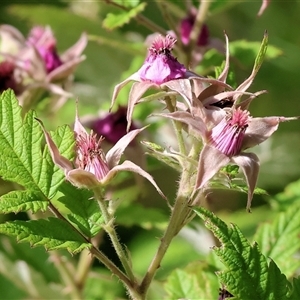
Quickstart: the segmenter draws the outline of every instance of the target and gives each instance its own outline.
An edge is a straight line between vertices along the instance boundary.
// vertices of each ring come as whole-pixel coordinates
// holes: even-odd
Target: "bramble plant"
[[[296,116],[270,116],[256,117],[252,109],[266,94],[266,90],[252,91],[257,76],[264,60],[277,59],[282,51],[276,47],[268,45],[268,31],[262,32],[262,42],[233,41],[225,28],[221,28],[221,39],[211,36],[209,19],[217,11],[230,9],[228,1],[156,1],[150,5],[164,15],[165,27],[158,25],[146,12],[148,2],[107,0],[102,3],[95,3],[81,17],[93,16],[93,10],[99,7],[103,28],[118,33],[118,39],[91,34],[87,27],[74,45],[65,51],[58,51],[59,42],[50,26],[34,26],[26,36],[12,25],[0,25],[0,173],[1,179],[0,222],[0,281],[1,299],[229,299],[300,299],[299,254],[300,247],[299,230],[300,226],[299,181],[291,184],[280,194],[268,196],[268,204],[255,204],[256,197],[267,197],[268,190],[257,186],[264,155],[255,146],[271,141],[282,122],[296,123],[300,117]],[[95,104],[90,106],[85,93],[81,98],[79,90],[92,91],[79,82],[85,76],[76,69],[89,62],[89,54],[83,55],[88,41],[98,48],[104,45],[129,53],[133,56],[119,82],[98,93],[111,94],[111,99],[101,103],[101,114],[92,114]],[[249,61],[249,55],[252,60],[246,79],[239,80],[231,63],[236,60]],[[151,31],[144,40],[138,31],[131,37],[127,28],[134,21]],[[229,203],[238,191],[244,201],[242,209]],[[262,1],[258,14],[261,18],[273,3]],[[225,213],[214,208],[214,201],[230,212]],[[68,7],[76,11],[76,5],[69,3]],[[61,6],[56,12],[65,11]]]

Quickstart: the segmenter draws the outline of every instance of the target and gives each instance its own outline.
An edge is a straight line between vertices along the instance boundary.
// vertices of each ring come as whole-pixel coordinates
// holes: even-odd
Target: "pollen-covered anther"
[[[239,108],[234,110],[227,116],[216,126],[212,129],[210,139],[210,143],[216,148],[224,154],[229,157],[233,156],[240,152],[245,134],[245,132],[248,126],[250,118],[248,111],[244,111]]]

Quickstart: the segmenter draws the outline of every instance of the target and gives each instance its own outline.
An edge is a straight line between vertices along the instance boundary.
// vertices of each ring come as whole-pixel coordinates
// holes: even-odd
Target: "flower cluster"
[[[197,138],[203,145],[198,157],[196,178],[194,192],[207,187],[210,181],[219,171],[223,167],[231,163],[238,165],[243,172],[248,186],[248,196],[247,209],[250,210],[251,203],[259,172],[259,159],[256,154],[244,150],[261,143],[270,137],[277,129],[281,122],[298,119],[298,117],[287,118],[280,116],[257,118],[251,117],[248,109],[251,101],[266,91],[261,91],[254,93],[247,91],[251,85],[262,63],[256,63],[251,74],[244,82],[234,89],[226,83],[229,70],[229,43],[226,34],[226,59],[224,68],[218,78],[214,80],[199,76],[185,69],[171,54],[171,50],[175,42],[170,36],[157,38],[150,47],[148,57],[140,70],[115,87],[112,103],[113,104],[120,88],[130,80],[139,81],[133,85],[129,97],[129,109],[126,117],[129,123],[133,107],[137,103],[143,93],[152,85],[163,90],[167,88],[183,97],[186,101],[187,107],[180,103],[176,103],[173,111],[169,113],[161,113],[160,116],[186,124],[190,134]],[[267,40],[267,35],[265,35],[262,46]],[[261,52],[258,57],[264,56]]]
[[[21,105],[26,108],[30,107],[40,99],[36,99],[43,91],[47,91],[59,98],[60,102],[73,95],[65,89],[72,80],[72,76],[78,64],[86,58],[82,54],[87,44],[87,37],[84,32],[76,43],[62,54],[58,54],[56,47],[56,39],[50,27],[40,27],[42,26],[33,27],[26,39],[16,28],[9,25],[0,25],[0,32],[1,43],[0,52],[0,67],[1,91],[11,87],[15,91]]]

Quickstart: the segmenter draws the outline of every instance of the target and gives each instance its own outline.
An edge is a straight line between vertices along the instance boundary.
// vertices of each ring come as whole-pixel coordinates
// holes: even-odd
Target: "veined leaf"
[[[33,246],[44,246],[48,250],[66,249],[72,253],[76,253],[81,251],[86,248],[90,248],[92,245],[89,243],[78,233],[65,222],[62,220],[55,218],[51,218],[47,219],[43,219],[27,221],[21,221],[19,220],[0,224],[0,232],[11,236],[15,236],[19,242],[29,242]]]
[[[272,223],[267,223],[260,226],[253,239],[259,244],[262,252],[266,257],[270,257],[277,263],[281,270],[287,277],[291,277],[300,266],[299,258],[294,256],[300,248],[299,232],[300,224],[300,207],[298,203],[295,203],[288,211],[280,213]]]
[[[21,211],[26,211],[30,210],[34,213],[40,210],[44,211],[48,208],[49,201],[39,193],[37,193],[30,191],[13,191],[1,196],[0,204],[0,211],[3,213],[10,213],[12,212],[17,213]]]
[[[29,192],[15,192],[3,197],[4,201],[0,206],[5,213],[31,209],[35,212],[40,209],[43,210],[47,207],[47,199],[53,197],[64,178],[63,172],[53,163],[47,147],[42,151],[43,134],[40,126],[35,119],[35,112],[29,111],[23,120],[21,113],[21,108],[12,90],[8,90],[3,92],[0,98],[0,145],[1,149],[0,156],[0,174],[4,179],[18,183],[26,188]],[[74,138],[74,134],[68,126],[62,126],[55,131],[52,135],[54,141],[57,145],[62,155],[70,159],[73,157]],[[13,198],[12,203],[8,204],[7,201],[9,197]]]
[[[93,193],[91,191],[84,189],[78,189],[66,181],[60,188],[60,190],[64,195],[57,200],[62,203],[70,210],[71,214],[68,215],[68,219],[73,223],[77,225],[79,229],[86,237],[90,238],[96,235],[100,231],[103,220],[99,207],[96,201],[93,197]]]
[[[117,14],[108,13],[107,16],[103,22],[103,27],[109,30],[113,30],[114,29],[122,26],[125,24],[130,22],[130,20],[134,18],[145,9],[146,3],[147,2],[142,3],[128,11]]]
[[[288,282],[285,276],[280,271],[276,264],[271,260],[269,264],[266,258],[261,252],[255,242],[252,246],[241,232],[238,227],[233,224],[229,227],[221,220],[212,213],[203,208],[199,208],[194,210],[205,222],[205,226],[213,232],[220,241],[223,246],[214,248],[216,255],[220,257],[227,269],[224,271],[217,273],[220,282],[225,285],[226,289],[238,299],[254,299],[259,300],[278,299],[285,300],[288,292]]]

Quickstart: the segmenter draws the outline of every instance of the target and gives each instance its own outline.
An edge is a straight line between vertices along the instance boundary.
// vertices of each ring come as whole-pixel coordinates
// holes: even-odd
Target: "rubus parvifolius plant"
[[[64,89],[77,83],[72,76],[76,66],[83,61],[82,53],[88,40],[105,43],[105,39],[84,33],[76,44],[60,56],[56,49],[56,41],[50,27],[37,26],[32,29],[27,39],[12,25],[1,25],[0,77],[1,81],[0,116],[0,165],[1,187],[0,211],[2,215],[0,226],[0,286],[3,299],[242,299],[300,299],[299,261],[298,256],[300,248],[299,231],[300,225],[299,182],[290,184],[285,191],[272,197],[268,204],[255,207],[250,215],[254,195],[267,193],[256,186],[264,157],[255,146],[268,144],[281,123],[299,120],[298,116],[258,116],[251,110],[257,101],[262,101],[266,90],[251,91],[264,59],[277,57],[280,52],[275,46],[268,46],[268,35],[265,31],[261,44],[244,42],[243,47],[254,53],[252,70],[244,80],[235,80],[232,66],[239,43],[232,42],[222,27],[222,39],[210,36],[208,18],[215,8],[211,1],[200,1],[198,7],[194,7],[191,1],[182,1],[186,7],[167,1],[155,3],[166,18],[166,29],[162,28],[143,14],[147,2],[131,1],[106,1],[108,13],[102,24],[108,29],[116,29],[134,19],[153,32],[146,39],[147,51],[141,43],[126,49],[138,53],[124,79],[111,88],[111,100],[101,106],[101,113],[84,116],[82,110],[86,111],[88,105],[81,99],[67,99],[71,94]],[[62,125],[52,130],[53,112],[40,107],[45,93],[62,97],[63,101],[54,100],[53,105],[71,108],[72,120],[54,119]],[[242,191],[243,209],[237,213],[232,207],[230,213],[213,212],[212,200],[228,209],[232,191]],[[216,74],[205,73],[201,68],[209,64]],[[259,15],[268,7],[270,1],[263,1]],[[242,216],[244,228],[233,224]],[[111,47],[119,46],[119,42],[106,40]],[[9,52],[9,40],[16,51]],[[224,1],[215,1],[219,10]],[[254,234],[257,223],[261,223]],[[113,6],[120,11],[110,10]]]

